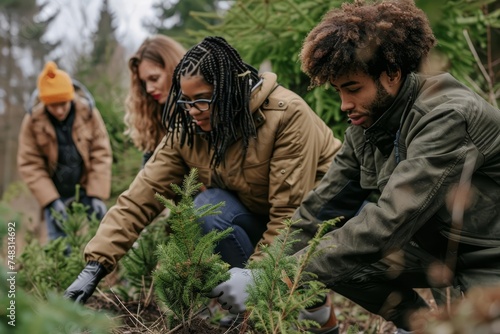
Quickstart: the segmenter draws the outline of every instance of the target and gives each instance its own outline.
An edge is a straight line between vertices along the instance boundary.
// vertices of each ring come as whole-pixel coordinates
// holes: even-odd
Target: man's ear
[[[398,70],[388,73],[386,71],[386,73],[388,77],[389,83],[396,84],[400,83],[402,75],[401,72],[402,71],[398,69]]]
[[[391,95],[396,95],[399,90],[402,84],[402,75],[401,70],[397,69],[399,70],[392,72],[389,73],[385,71],[381,73],[380,80],[380,81],[384,87]]]

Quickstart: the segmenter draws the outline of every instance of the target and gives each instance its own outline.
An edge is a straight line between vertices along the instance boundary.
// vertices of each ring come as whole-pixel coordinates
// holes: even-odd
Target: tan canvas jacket
[[[42,208],[46,206],[56,199],[60,197],[52,180],[52,176],[56,169],[58,158],[58,147],[56,133],[43,104],[39,103],[24,118],[20,129],[17,162],[20,175],[36,198]],[[75,118],[72,130],[72,138],[84,162],[84,170],[80,182],[81,186],[85,189],[88,196],[97,197],[101,199],[109,198],[111,186],[111,175],[112,153],[108,135],[102,117],[97,109],[89,107],[88,100],[76,94],[75,102]]]
[[[197,135],[191,148],[186,145],[182,149],[176,141],[172,146],[164,140],[127,190],[118,198],[117,203],[104,218],[95,237],[90,241],[85,250],[86,261],[98,261],[109,270],[113,269],[118,261],[128,250],[137,238],[141,230],[159,214],[163,207],[154,197],[155,193],[160,193],[171,199],[173,195],[170,184],[180,184],[191,168],[197,168],[199,172],[199,180],[208,188],[213,187],[233,190],[245,206],[254,213],[270,215],[267,229],[261,240],[261,244],[268,244],[275,236],[284,218],[290,218],[306,193],[316,185],[326,172],[335,154],[340,146],[340,141],[334,138],[331,130],[298,95],[278,85],[276,75],[272,73],[264,73],[262,84],[253,92],[250,104],[257,130],[257,139],[251,140],[246,157],[242,155],[241,140],[236,141],[227,151],[225,163],[214,169],[210,167],[212,153],[202,135]]]

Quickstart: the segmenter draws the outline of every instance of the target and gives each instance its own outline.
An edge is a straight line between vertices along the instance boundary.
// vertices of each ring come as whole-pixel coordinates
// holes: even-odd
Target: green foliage
[[[331,8],[341,6],[342,0],[323,1],[283,0],[264,1],[260,0],[240,0],[234,2],[233,6],[225,13],[223,23],[214,26],[207,21],[204,30],[188,32],[199,40],[207,35],[217,35],[222,36],[239,51],[243,59],[257,68],[267,60],[271,63],[272,71],[278,74],[278,79],[281,84],[303,97],[317,114],[330,126],[337,138],[342,138],[347,125],[346,116],[341,113],[338,99],[332,97],[334,91],[321,86],[308,91],[310,80],[300,69],[299,54],[303,40],[307,34],[321,19],[324,14]],[[202,21],[207,15],[198,17]],[[197,17],[197,12],[191,14]]]
[[[300,70],[299,53],[304,39],[312,28],[317,25],[328,10],[339,6],[344,2],[353,2],[348,0],[321,1],[317,0],[274,0],[270,1],[254,0],[237,0],[225,14],[221,24],[214,25],[208,20],[220,16],[216,13],[206,14],[191,12],[192,16],[205,23],[205,29],[187,32],[197,41],[207,35],[219,35],[225,37],[240,53],[243,59],[257,68],[266,61],[269,61],[281,84],[302,96],[322,119],[330,126],[338,138],[343,138],[343,133],[348,125],[346,115],[340,111],[340,101],[334,94],[333,90],[327,86],[308,90],[309,80]],[[488,99],[492,104],[496,104],[500,96],[500,61],[498,61],[500,53],[498,46],[495,54],[486,55],[486,50],[499,44],[487,36],[491,29],[500,27],[500,9],[493,7],[493,0],[451,0],[447,1],[417,0],[416,4],[426,12],[430,19],[438,44],[436,50],[443,55],[448,66],[444,68],[484,97]],[[491,78],[487,79],[486,69],[482,71],[467,42],[464,31],[469,35],[473,45],[483,54],[483,60]],[[494,9],[488,14],[484,11],[488,4]]]
[[[158,298],[175,316],[175,321],[182,323],[185,329],[189,327],[196,314],[208,300],[203,293],[208,293],[219,283],[229,278],[228,264],[222,261],[219,254],[213,254],[217,242],[228,236],[232,229],[228,229],[222,232],[212,231],[203,236],[199,219],[205,216],[217,214],[219,209],[224,203],[220,203],[216,205],[206,205],[195,209],[192,196],[199,191],[202,184],[197,182],[197,170],[192,168],[190,174],[185,178],[182,190],[178,185],[172,184],[172,190],[181,197],[178,205],[157,193],[157,197],[170,211],[169,222],[172,233],[166,245],[159,245],[157,251],[159,266],[154,273],[155,290]]]
[[[161,34],[165,34],[173,38],[186,45],[190,44],[186,36],[185,31],[196,31],[203,28],[204,22],[200,22],[195,14],[212,13],[217,11],[220,3],[226,1],[216,0],[185,0],[181,1],[171,0],[156,2],[153,7],[159,15],[156,20],[152,21],[146,22],[146,27]],[[220,16],[209,15],[206,19],[208,24],[212,25],[221,22]]]
[[[124,299],[143,300],[146,307],[149,303],[153,282],[153,271],[157,266],[158,260],[157,255],[150,249],[155,249],[162,244],[166,244],[168,239],[166,219],[162,218],[154,222],[142,231],[139,238],[131,249],[127,253],[121,261],[122,267],[121,277],[125,279],[126,285],[117,287],[116,292]]]
[[[59,215],[58,220],[60,221],[67,236],[50,241],[45,245],[41,245],[38,240],[34,239],[29,242],[20,257],[19,283],[22,288],[42,299],[46,299],[53,292],[62,293],[73,281],[78,275],[85,265],[84,259],[81,255],[85,246],[94,235],[97,229],[99,223],[94,214],[88,219],[86,211],[86,207],[82,204],[75,201],[71,205],[67,211],[68,215],[68,219],[64,220]]]
[[[21,289],[16,289],[14,294],[9,296],[9,287],[5,284],[0,284],[0,304],[7,306],[0,309],[0,316],[2,320],[0,323],[0,333],[42,333],[67,334],[82,333],[105,334],[109,333],[118,326],[117,320],[102,312],[96,312],[53,293],[48,294],[47,300],[41,300]],[[8,277],[2,267],[0,270],[0,278],[4,283]],[[7,307],[13,307],[12,313]]]
[[[470,87],[494,105],[498,105],[500,97],[500,48],[498,48],[498,40],[494,40],[493,29],[497,30],[497,39],[500,33],[500,6],[495,10],[493,0],[451,0],[440,2],[429,0],[417,0],[417,5],[425,11],[428,16],[438,43],[436,51],[446,58],[446,64],[444,69],[448,70],[458,79]],[[491,12],[487,11],[491,6]]]
[[[112,329],[118,326],[118,322],[104,313],[90,310],[79,304],[66,299],[59,295],[52,293],[47,293],[47,300],[41,300],[31,293],[27,293],[19,284],[20,275],[25,273],[19,272],[13,275],[10,269],[8,274],[3,263],[0,266],[0,279],[3,283],[0,286],[0,305],[5,306],[0,309],[0,333],[46,333],[63,334],[86,333],[105,334],[110,333]],[[0,241],[5,237],[6,231],[0,228]]]
[[[248,288],[249,296],[246,305],[250,315],[250,319],[259,333],[300,333],[309,328],[319,326],[315,322],[307,320],[298,321],[299,310],[310,307],[321,301],[321,297],[329,293],[322,282],[314,280],[315,275],[304,270],[312,257],[319,255],[317,247],[326,232],[341,219],[337,218],[325,222],[321,224],[314,238],[309,241],[309,246],[306,252],[297,257],[290,254],[292,245],[299,240],[293,238],[299,231],[290,231],[294,221],[288,220],[284,221],[285,226],[271,245],[263,248],[264,256],[262,260],[251,262],[248,266],[257,273],[254,277],[255,284]]]

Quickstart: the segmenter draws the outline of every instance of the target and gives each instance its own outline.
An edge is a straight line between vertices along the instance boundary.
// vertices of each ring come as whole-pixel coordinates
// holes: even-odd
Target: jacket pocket
[[[243,169],[244,178],[247,184],[249,185],[251,194],[257,197],[263,197],[267,198],[269,191],[269,160],[258,164],[247,166]]]

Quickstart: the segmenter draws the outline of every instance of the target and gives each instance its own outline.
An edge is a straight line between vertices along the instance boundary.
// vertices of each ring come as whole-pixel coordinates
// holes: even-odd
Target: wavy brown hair
[[[341,8],[336,8],[329,11],[318,25],[309,33],[304,42],[300,56],[302,69],[311,79],[311,86],[318,86],[335,79],[342,75],[353,72],[364,72],[377,80],[383,71],[391,74],[398,70],[404,75],[418,70],[436,41],[425,13],[415,6],[414,0],[390,0],[367,3],[362,0],[357,0],[352,3],[344,3]]]
[[[144,152],[152,152],[161,140],[165,133],[161,120],[163,105],[158,103],[151,95],[147,93],[145,88],[139,77],[138,68],[142,60],[146,59],[153,62],[165,70],[170,78],[172,76],[175,68],[186,52],[183,46],[174,40],[164,35],[154,35],[144,40],[144,41],[134,55],[130,58],[128,63],[130,71],[130,86],[126,101],[126,111],[124,120],[127,127],[125,134],[129,136],[137,148]],[[169,80],[166,89],[169,92],[171,85],[171,80]]]

